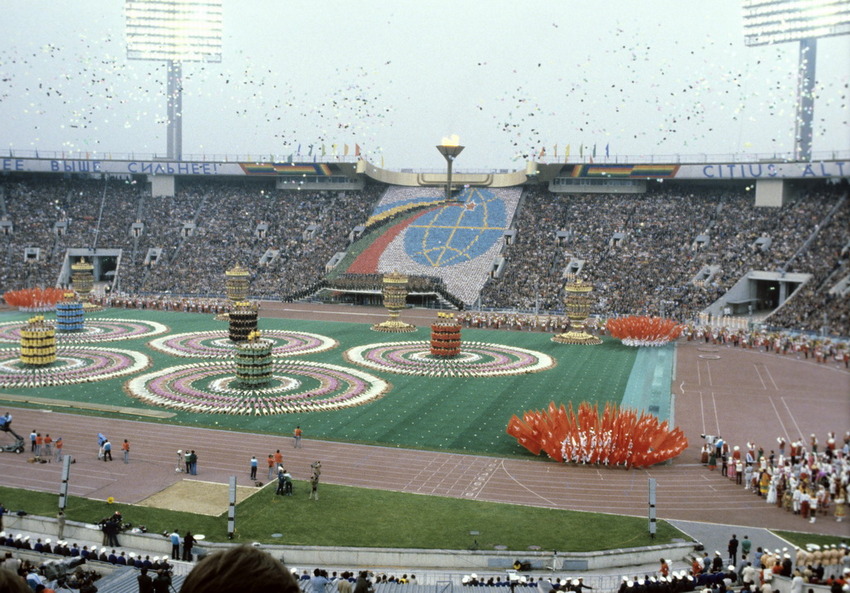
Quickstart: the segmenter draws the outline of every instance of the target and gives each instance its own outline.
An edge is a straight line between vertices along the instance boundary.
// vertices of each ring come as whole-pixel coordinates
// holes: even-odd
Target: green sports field
[[[429,339],[429,328],[420,328],[416,333],[392,334],[373,332],[367,324],[260,318],[259,329],[301,331],[324,335],[339,341],[339,346],[328,351],[293,358],[359,369],[387,381],[391,386],[383,397],[363,405],[338,410],[262,416],[242,416],[196,413],[177,410],[171,422],[204,427],[225,427],[233,430],[289,435],[297,423],[309,438],[314,438],[504,456],[529,454],[504,432],[511,415],[546,407],[551,400],[560,403],[588,401],[598,403],[625,401],[632,407],[647,407],[640,400],[647,380],[659,376],[657,364],[672,365],[672,355],[660,362],[610,338],[599,346],[576,346],[553,343],[548,333],[495,330],[463,329],[463,340],[509,345],[547,354],[555,359],[556,367],[538,372],[509,376],[465,378],[411,376],[357,367],[343,359],[344,351],[363,344]],[[17,388],[6,392],[50,398],[145,408],[146,404],[129,396],[124,388],[129,376],[68,386]],[[171,333],[195,332],[227,329],[227,323],[214,321],[212,315],[133,310],[110,309],[87,318],[146,319],[166,325]],[[89,344],[107,350],[111,347],[145,353],[151,360],[151,370],[204,361],[200,358],[180,358],[157,351],[147,344],[152,338]],[[30,315],[15,312],[0,315],[0,323],[26,320]],[[664,404],[656,408],[664,420]],[[664,368],[661,377],[669,377],[670,368]],[[15,348],[10,343],[2,348]]]

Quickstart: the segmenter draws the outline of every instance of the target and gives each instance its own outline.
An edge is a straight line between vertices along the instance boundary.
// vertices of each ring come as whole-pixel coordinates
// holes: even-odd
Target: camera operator
[[[161,569],[157,571],[157,575],[153,582],[153,593],[168,593],[172,583],[171,571],[166,569]]]

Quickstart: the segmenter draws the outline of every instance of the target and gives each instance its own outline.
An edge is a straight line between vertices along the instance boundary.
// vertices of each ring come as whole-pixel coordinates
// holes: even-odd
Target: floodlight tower
[[[196,62],[221,63],[222,43],[222,0],[125,0],[125,11],[128,59],[165,61],[167,66],[167,155],[169,159],[182,160],[182,62]]]
[[[743,0],[745,45],[754,46],[794,41],[800,41],[799,54],[797,103],[796,113],[794,158],[798,161],[810,161],[812,154],[814,96],[817,38],[850,34],[850,4],[845,0]]]

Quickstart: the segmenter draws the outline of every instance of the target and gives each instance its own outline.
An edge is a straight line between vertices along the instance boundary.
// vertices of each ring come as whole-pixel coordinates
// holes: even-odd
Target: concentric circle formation
[[[20,362],[20,350],[16,348],[0,349],[0,388],[42,387],[47,386],[65,385],[104,380],[127,375],[149,367],[150,360],[146,355],[134,351],[115,349],[105,350],[93,347],[75,346],[58,347],[56,362],[39,368],[25,365]]]
[[[389,383],[359,370],[328,364],[284,359],[273,362],[273,375],[269,384],[261,388],[242,389],[236,376],[232,361],[216,361],[176,366],[138,376],[127,382],[126,389],[130,395],[152,405],[161,406],[197,413],[267,415],[334,410],[363,404],[379,398],[389,389]]]
[[[156,350],[180,357],[215,358],[232,358],[235,354],[235,346],[229,339],[227,331],[203,331],[168,335],[153,340],[148,344]],[[276,343],[271,353],[275,356],[286,356],[312,354],[331,349],[337,346],[338,342],[328,337],[311,333],[280,330],[262,330],[262,337]]]
[[[460,356],[448,359],[432,356],[430,352],[430,343],[426,341],[407,341],[364,345],[348,350],[345,354],[346,360],[372,369],[410,375],[460,377],[480,377],[524,374],[546,370],[555,366],[555,360],[547,354],[526,349],[498,344],[474,342],[464,342]]]
[[[165,333],[168,328],[164,325],[154,321],[125,319],[99,318],[95,319],[86,319],[84,330],[77,332],[56,332],[57,344],[77,344],[125,340],[155,336]],[[18,321],[12,322],[0,323],[0,343],[12,343],[16,344],[20,342],[20,331],[27,323]]]

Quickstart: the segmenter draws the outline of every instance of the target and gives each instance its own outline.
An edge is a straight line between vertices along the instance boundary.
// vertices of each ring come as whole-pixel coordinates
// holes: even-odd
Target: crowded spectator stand
[[[585,331],[585,324],[590,312],[592,304],[592,299],[590,295],[593,289],[592,284],[584,283],[580,278],[574,282],[568,283],[565,287],[566,295],[564,299],[565,306],[571,329],[566,332],[552,337],[552,341],[565,344],[597,345],[602,343],[602,340],[590,334]]]
[[[406,333],[416,331],[417,327],[399,320],[400,313],[406,306],[406,301],[408,293],[408,276],[397,272],[384,274],[382,294],[384,307],[388,310],[388,319],[372,326],[372,330],[387,333]]]

